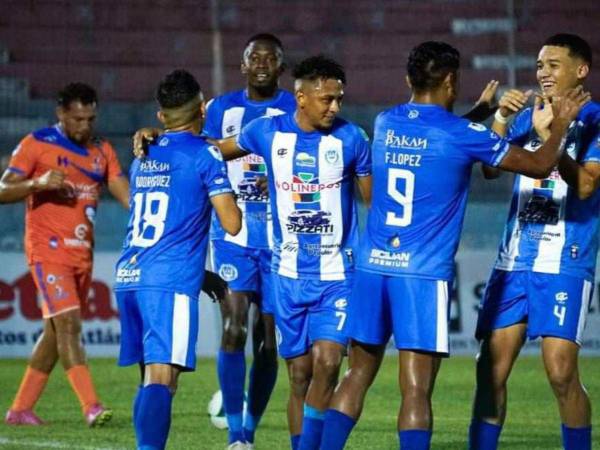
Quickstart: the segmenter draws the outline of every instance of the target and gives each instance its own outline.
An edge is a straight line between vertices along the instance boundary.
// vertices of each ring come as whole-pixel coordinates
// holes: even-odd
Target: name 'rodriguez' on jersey
[[[248,152],[259,154],[264,158],[269,174],[269,189],[273,218],[274,242],[272,265],[273,271],[290,278],[309,278],[327,281],[345,280],[354,267],[353,253],[357,244],[357,207],[354,194],[354,176],[369,176],[371,172],[370,151],[368,138],[360,128],[342,119],[336,119],[328,131],[303,132],[298,126],[292,114],[258,118],[247,125],[238,137],[238,147]]]
[[[396,106],[377,116],[372,148],[373,168],[373,182],[372,205],[368,215],[367,228],[361,239],[357,268],[366,271],[397,276],[410,276],[440,280],[451,280],[454,276],[454,258],[458,245],[463,222],[472,165],[479,161],[491,166],[498,166],[510,148],[508,142],[484,126],[458,117],[440,106],[410,103]]]

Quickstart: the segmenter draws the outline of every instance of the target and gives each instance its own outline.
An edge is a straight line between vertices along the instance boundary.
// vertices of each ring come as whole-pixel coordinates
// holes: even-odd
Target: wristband
[[[500,109],[497,109],[494,115],[494,120],[500,123],[501,124],[507,124],[508,122],[508,118],[503,116],[500,111]]]

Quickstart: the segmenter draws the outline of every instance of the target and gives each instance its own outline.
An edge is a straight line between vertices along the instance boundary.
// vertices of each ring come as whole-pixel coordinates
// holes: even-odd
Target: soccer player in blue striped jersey
[[[448,288],[454,278],[454,257],[458,246],[466,204],[471,168],[477,162],[538,176],[546,176],[562,153],[561,140],[569,122],[587,96],[578,90],[554,105],[556,116],[551,135],[539,152],[533,153],[514,146],[486,128],[451,113],[458,89],[459,54],[452,46],[440,42],[424,42],[411,51],[407,66],[407,80],[412,92],[411,100],[381,113],[376,119],[373,142],[373,196],[365,233],[361,238],[353,291],[348,313],[348,333],[351,339],[350,368],[336,390],[326,417],[321,449],[332,450],[342,449],[361,412],[366,392],[373,381],[383,358],[385,346],[392,334],[399,353],[399,379],[402,401],[398,417],[398,432],[401,449],[421,450],[430,449],[432,422],[431,399],[435,380],[442,358],[448,355]]]
[[[589,398],[579,379],[578,354],[592,293],[598,248],[598,231],[600,207],[600,194],[597,189],[600,182],[600,103],[590,102],[583,107],[567,132],[565,150],[558,164],[547,177],[539,178],[518,175],[515,179],[509,214],[495,267],[488,282],[479,314],[477,337],[482,340],[477,366],[477,386],[470,435],[470,449],[495,450],[497,446],[507,407],[507,381],[513,365],[526,338],[542,337],[542,356],[549,382],[557,399],[562,423],[563,446],[567,450],[591,450],[591,411]],[[530,93],[511,90],[502,98],[493,128],[510,142],[535,152],[549,138],[548,124],[554,121],[550,102],[565,95],[568,90],[582,85],[590,72],[592,52],[588,44],[577,35],[559,34],[549,38],[540,51],[537,63],[537,77],[543,97],[537,96],[535,105],[519,112],[507,132],[507,118],[523,107]],[[498,175],[489,169],[485,169],[487,177]]]
[[[368,204],[370,197],[371,176],[370,150],[367,135],[356,125],[336,117],[339,112],[344,94],[345,76],[343,69],[335,62],[319,55],[302,61],[294,68],[296,113],[256,119],[246,126],[236,140],[219,141],[219,145],[227,159],[253,153],[263,157],[267,166],[270,198],[273,215],[273,250],[272,271],[278,275],[274,280],[276,294],[275,319],[281,338],[279,352],[287,361],[290,384],[288,419],[293,449],[318,449],[323,427],[323,416],[335,387],[346,343],[346,314],[352,283],[357,233],[356,179],[361,194]]]
[[[115,289],[120,312],[121,336],[120,365],[140,364],[143,382],[134,401],[133,418],[139,449],[152,450],[165,448],[170,425],[171,405],[180,371],[194,371],[196,362],[195,349],[198,331],[198,298],[204,275],[211,207],[227,232],[234,236],[241,228],[241,213],[236,205],[221,152],[199,135],[204,114],[204,104],[200,87],[192,75],[180,69],[171,73],[159,84],[156,97],[160,107],[158,118],[164,124],[165,132],[149,149],[146,158],[134,160],[130,172],[131,214],[123,250],[117,263]]]
[[[228,284],[228,289],[220,304],[223,325],[221,344],[217,360],[217,369],[229,431],[229,447],[234,448],[247,442],[253,445],[255,430],[265,410],[277,377],[277,359],[271,274],[270,270],[272,235],[271,211],[268,197],[257,185],[257,181],[267,175],[266,164],[261,156],[249,154],[241,158],[227,162],[228,176],[236,195],[237,203],[243,214],[242,229],[235,237],[225,232],[217,218],[213,219],[211,233],[213,268]],[[255,118],[289,113],[295,111],[295,100],[292,93],[279,89],[279,78],[284,71],[283,46],[279,39],[271,34],[256,34],[248,40],[242,57],[241,70],[246,79],[246,88],[225,94],[208,102],[203,134],[210,139],[222,139],[238,135],[244,126]],[[244,352],[247,336],[250,302],[256,303],[258,317],[253,322],[253,338],[254,360],[249,373],[248,406],[245,416],[243,410],[246,364]]]

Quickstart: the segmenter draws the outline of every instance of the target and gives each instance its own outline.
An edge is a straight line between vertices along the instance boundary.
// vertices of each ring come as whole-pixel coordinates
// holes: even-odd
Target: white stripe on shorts
[[[436,339],[436,352],[444,353],[448,353],[448,285],[446,281],[439,280],[437,283],[437,316]]]
[[[582,296],[576,335],[576,343],[581,346],[581,341],[583,333],[585,326],[587,315],[589,308],[590,296],[592,288],[592,284],[590,281],[584,280],[584,285],[582,291]]]
[[[187,366],[186,362],[187,358],[190,328],[190,299],[187,295],[175,293],[174,296],[174,303],[172,329],[172,340],[171,363],[182,366]]]

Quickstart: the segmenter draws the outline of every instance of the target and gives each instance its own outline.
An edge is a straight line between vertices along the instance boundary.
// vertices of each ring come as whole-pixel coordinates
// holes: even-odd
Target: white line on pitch
[[[67,443],[56,441],[36,441],[17,439],[11,439],[0,436],[0,446],[10,444],[22,446],[25,448],[35,447],[40,448],[71,449],[90,450],[127,450],[123,447],[110,447],[84,446],[80,445],[75,448],[72,443]]]

